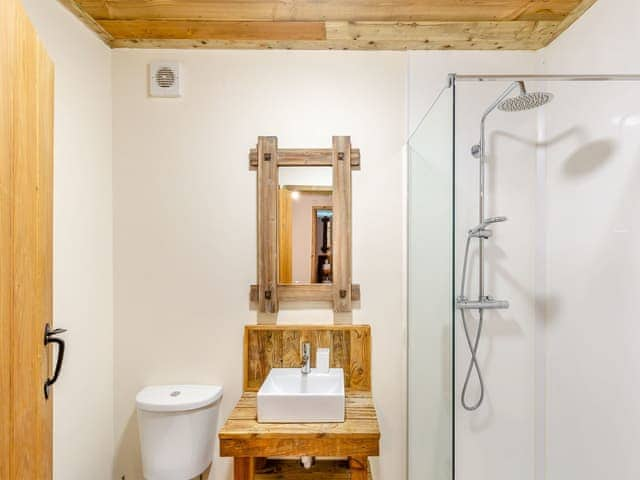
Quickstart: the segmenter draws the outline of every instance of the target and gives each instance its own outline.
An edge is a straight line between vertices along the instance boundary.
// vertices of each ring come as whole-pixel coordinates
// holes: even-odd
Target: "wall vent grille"
[[[181,90],[180,67],[179,63],[165,62],[159,62],[150,64],[150,70],[149,81],[150,79],[149,92],[150,96],[155,97],[180,97],[182,94]]]

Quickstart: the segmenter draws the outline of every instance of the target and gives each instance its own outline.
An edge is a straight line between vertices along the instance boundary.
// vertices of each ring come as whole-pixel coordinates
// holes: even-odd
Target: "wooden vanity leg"
[[[234,480],[253,480],[255,473],[255,458],[251,457],[234,457]]]
[[[359,456],[355,457],[349,457],[349,465],[351,476],[351,480],[368,480],[368,457],[364,456]]]

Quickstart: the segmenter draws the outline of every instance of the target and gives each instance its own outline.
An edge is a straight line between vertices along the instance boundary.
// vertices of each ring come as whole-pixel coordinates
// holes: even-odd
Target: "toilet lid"
[[[136,397],[136,403],[138,408],[143,410],[150,411],[173,412],[191,410],[208,406],[220,399],[222,395],[222,387],[211,385],[164,385],[160,386],[150,386],[146,387],[139,392]]]

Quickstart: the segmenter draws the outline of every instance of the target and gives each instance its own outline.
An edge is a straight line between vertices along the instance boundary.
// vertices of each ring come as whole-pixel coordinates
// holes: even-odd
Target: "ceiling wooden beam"
[[[414,22],[410,23],[390,22],[386,23],[366,22],[327,22],[327,40],[335,40],[365,42],[384,42],[395,41],[424,43],[425,45],[434,44],[445,49],[456,48],[460,49],[489,48],[516,48],[521,41],[531,38],[531,34],[535,33],[533,43],[541,46],[547,37],[551,35],[558,22],[544,22],[513,21],[509,22]]]
[[[96,20],[111,19],[129,20],[142,18],[149,19],[180,19],[230,21],[456,21],[561,20],[580,4],[580,0],[390,0],[383,1],[365,0],[256,0],[246,1],[224,0],[76,0],[79,6]]]
[[[222,0],[59,0],[113,48],[281,49],[340,50],[537,50],[549,44],[594,4],[596,0],[386,0],[251,0],[244,1]]]
[[[117,40],[150,38],[158,40],[167,39],[194,39],[251,41],[260,40],[286,40],[290,41],[313,40],[326,40],[325,22],[231,22],[176,20],[101,20],[97,22]]]
[[[445,50],[449,49],[470,50],[535,50],[541,48],[553,34],[559,22],[422,22],[404,23],[392,22],[386,23],[364,22],[327,22],[325,38],[301,38],[307,22],[298,22],[300,39],[290,38],[283,31],[247,27],[244,37],[231,38],[224,29],[202,37],[184,34],[179,31],[155,33],[151,32],[143,37],[129,37],[121,35],[120,31],[114,33],[113,47],[146,48],[205,48],[266,49],[395,50]],[[313,36],[320,31],[315,22],[309,22]]]

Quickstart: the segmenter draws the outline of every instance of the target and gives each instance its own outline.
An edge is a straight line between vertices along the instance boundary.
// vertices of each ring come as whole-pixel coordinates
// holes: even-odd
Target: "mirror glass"
[[[333,218],[332,195],[333,176],[332,167],[280,167],[278,173],[278,224],[279,284],[332,283],[332,226]]]

